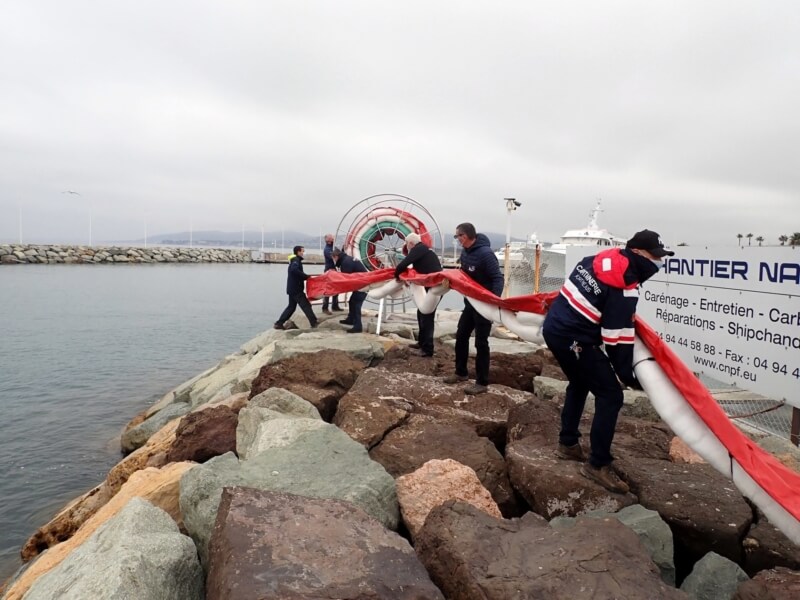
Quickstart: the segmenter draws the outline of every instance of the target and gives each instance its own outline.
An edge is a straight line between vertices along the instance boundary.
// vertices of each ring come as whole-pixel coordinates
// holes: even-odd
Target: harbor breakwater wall
[[[252,262],[251,250],[195,247],[160,247],[90,246],[48,245],[6,245],[0,245],[0,264],[113,264],[136,263],[239,263]]]

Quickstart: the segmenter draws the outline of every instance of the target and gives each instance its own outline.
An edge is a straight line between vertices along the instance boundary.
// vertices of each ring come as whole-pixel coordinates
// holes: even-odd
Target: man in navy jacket
[[[326,272],[336,268],[332,253],[334,246],[334,234],[328,233],[325,237],[325,246],[323,250],[324,262],[324,271]],[[326,314],[333,314],[329,308],[329,304],[331,297],[325,296],[323,299],[322,312]],[[339,306],[338,294],[332,296],[332,309],[334,311],[343,311]]]
[[[368,293],[358,290],[351,293],[349,301],[349,309],[347,318],[339,321],[346,325],[352,325],[351,329],[347,330],[347,333],[359,333],[363,331],[361,309]],[[336,265],[342,273],[352,273],[367,272],[365,265],[359,260],[353,258],[338,248],[332,249],[332,256]]]
[[[623,403],[623,392],[620,382],[629,387],[641,389],[633,370],[634,317],[638,299],[638,286],[658,272],[664,256],[671,256],[675,254],[665,248],[658,234],[647,229],[635,234],[627,243],[625,249],[613,248],[583,259],[571,273],[549,310],[543,326],[544,339],[569,380],[562,414],[557,455],[562,459],[584,461],[584,452],[579,443],[579,425],[587,395],[591,391],[595,397],[595,411],[590,434],[590,453],[587,461],[581,468],[581,473],[612,492],[627,493],[630,487],[619,478],[611,466],[612,461],[611,448],[618,415]]]
[[[465,388],[464,392],[468,394],[479,394],[487,391],[489,382],[490,351],[488,339],[491,331],[491,321],[481,316],[465,297],[463,310],[457,326],[455,350],[455,373],[445,378],[443,382],[451,384],[466,381],[468,377],[467,365],[469,352],[469,340],[474,330],[476,354],[475,364],[476,374],[475,383]],[[483,234],[476,233],[474,225],[470,223],[461,223],[456,229],[455,238],[459,240],[463,248],[460,260],[462,270],[477,283],[499,297],[502,293],[504,281],[497,258],[492,250],[488,237]]]
[[[294,256],[291,258],[288,269],[286,293],[289,297],[289,304],[274,325],[274,329],[283,329],[285,323],[293,314],[298,306],[299,306],[308,319],[312,328],[316,328],[318,324],[318,320],[313,311],[309,301],[305,293],[305,282],[310,276],[304,273],[302,264],[304,253],[304,246],[295,246],[293,249]]]
[[[413,265],[414,270],[421,274],[428,274],[442,271],[441,263],[436,253],[422,242],[419,234],[412,232],[405,237],[405,244],[408,250],[407,256],[396,266],[394,274],[396,280],[401,275],[409,266]],[[429,314],[424,314],[417,310],[417,316],[419,329],[418,338],[418,343],[410,345],[412,349],[418,349],[418,356],[432,357],[434,352],[434,342],[435,310]]]

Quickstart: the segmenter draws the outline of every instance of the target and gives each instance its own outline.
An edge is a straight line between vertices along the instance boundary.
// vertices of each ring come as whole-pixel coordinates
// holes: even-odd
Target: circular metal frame
[[[342,217],[336,231],[335,244],[355,259],[361,260],[369,271],[396,266],[405,256],[405,237],[413,232],[420,235],[421,241],[441,256],[444,250],[444,242],[441,230],[433,215],[420,203],[408,197],[394,194],[380,194],[365,198],[351,207],[349,211]],[[403,292],[402,296],[386,298],[385,302],[391,305],[407,302],[410,298],[410,293]]]

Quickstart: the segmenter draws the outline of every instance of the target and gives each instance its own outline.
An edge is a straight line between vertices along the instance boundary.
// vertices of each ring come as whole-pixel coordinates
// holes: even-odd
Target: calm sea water
[[[69,500],[98,484],[121,457],[118,438],[122,428],[136,414],[177,385],[209,367],[270,326],[285,305],[286,265],[240,264],[225,265],[195,264],[187,265],[58,265],[2,266],[0,274],[0,582],[20,566],[18,551],[27,538]],[[322,268],[308,267],[307,272],[319,272]]]
[[[130,419],[174,387],[205,370],[272,325],[285,306],[286,264],[162,264],[156,265],[32,265],[0,267],[0,583],[20,567],[19,550],[30,535],[70,500],[100,483],[120,457],[119,434]],[[463,302],[459,294],[447,293],[440,307],[460,309]],[[311,265],[305,272],[320,273],[323,267]]]

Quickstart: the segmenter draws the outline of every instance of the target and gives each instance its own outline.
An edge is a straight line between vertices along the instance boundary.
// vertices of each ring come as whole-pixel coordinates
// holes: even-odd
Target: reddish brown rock
[[[702,457],[693,450],[682,440],[678,437],[674,437],[670,442],[669,453],[669,457],[672,462],[687,464],[701,464],[706,462]]]
[[[430,511],[449,500],[458,500],[469,504],[497,518],[502,518],[500,510],[488,491],[481,483],[474,470],[451,459],[431,460],[412,473],[399,477],[396,481],[398,499],[403,519],[413,539],[418,533]]]
[[[175,438],[167,452],[166,461],[171,462],[185,461],[204,462],[215,456],[236,451],[236,429],[238,421],[238,412],[224,405],[208,407],[204,410],[187,414],[181,419],[176,431]]]
[[[354,505],[340,500],[310,498],[247,488],[224,488],[209,548],[210,558],[205,597],[209,600],[332,599],[440,600],[444,598],[431,581],[408,542]]]
[[[466,424],[483,437],[488,437],[499,449],[505,445],[507,418],[510,409],[533,398],[532,394],[502,386],[491,385],[489,392],[471,397],[464,393],[464,385],[445,385],[440,378],[411,373],[392,372],[380,367],[365,370],[350,390],[350,394],[362,400],[359,410],[367,408],[362,403],[390,399],[393,403],[402,402],[411,406],[414,414],[425,414],[443,422]]]
[[[413,472],[432,459],[452,459],[473,469],[505,515],[518,515],[520,509],[508,479],[505,463],[502,456],[490,441],[477,435],[472,429],[462,424],[437,422],[429,416],[413,415],[399,427],[391,431],[382,441],[370,451],[370,457],[384,467],[394,478]]]
[[[763,571],[759,573],[752,579],[741,584],[732,600],[797,600],[800,596],[800,571],[794,571],[780,567],[773,570]]]
[[[671,599],[688,598],[685,594],[666,585],[660,578],[659,572],[634,532],[614,519],[578,519],[574,527],[567,529],[552,529],[539,517],[530,513],[520,519],[504,520],[494,518],[468,504],[450,501],[432,510],[417,538],[416,549],[432,579],[448,598],[463,600],[507,600],[511,598],[546,598],[550,600],[575,600],[581,598],[646,598]]]
[[[636,503],[637,499],[634,495],[612,493],[581,475],[579,470],[582,463],[557,458],[555,454],[556,444],[541,445],[536,437],[528,437],[511,443],[506,449],[506,456],[509,478],[513,486],[527,502],[535,512],[549,520],[557,516],[575,516],[596,510],[614,512]]]
[[[742,543],[745,555],[743,568],[751,577],[757,572],[778,567],[784,567],[800,572],[800,547],[791,542],[783,533],[769,522],[764,515],[758,512],[758,521],[749,530]]]
[[[387,433],[405,421],[413,410],[413,406],[401,398],[383,397],[377,400],[371,393],[367,398],[352,390],[340,399],[333,423],[355,440],[370,449],[380,442]]]
[[[510,354],[492,351],[491,356],[489,378],[490,383],[533,393],[533,378],[541,374],[543,358],[535,353]],[[455,357],[454,350],[451,346],[436,343],[433,358],[418,357],[406,346],[397,346],[388,350],[379,366],[392,371],[402,371],[433,376],[445,376],[453,373]],[[475,379],[474,360],[470,359],[468,366],[469,377]]]
[[[251,386],[250,399],[272,387],[278,387],[286,389],[305,399],[315,406],[324,420],[330,422],[335,413],[338,401],[350,388],[367,365],[346,352],[339,350],[325,350],[320,352],[300,354],[263,367]]]

